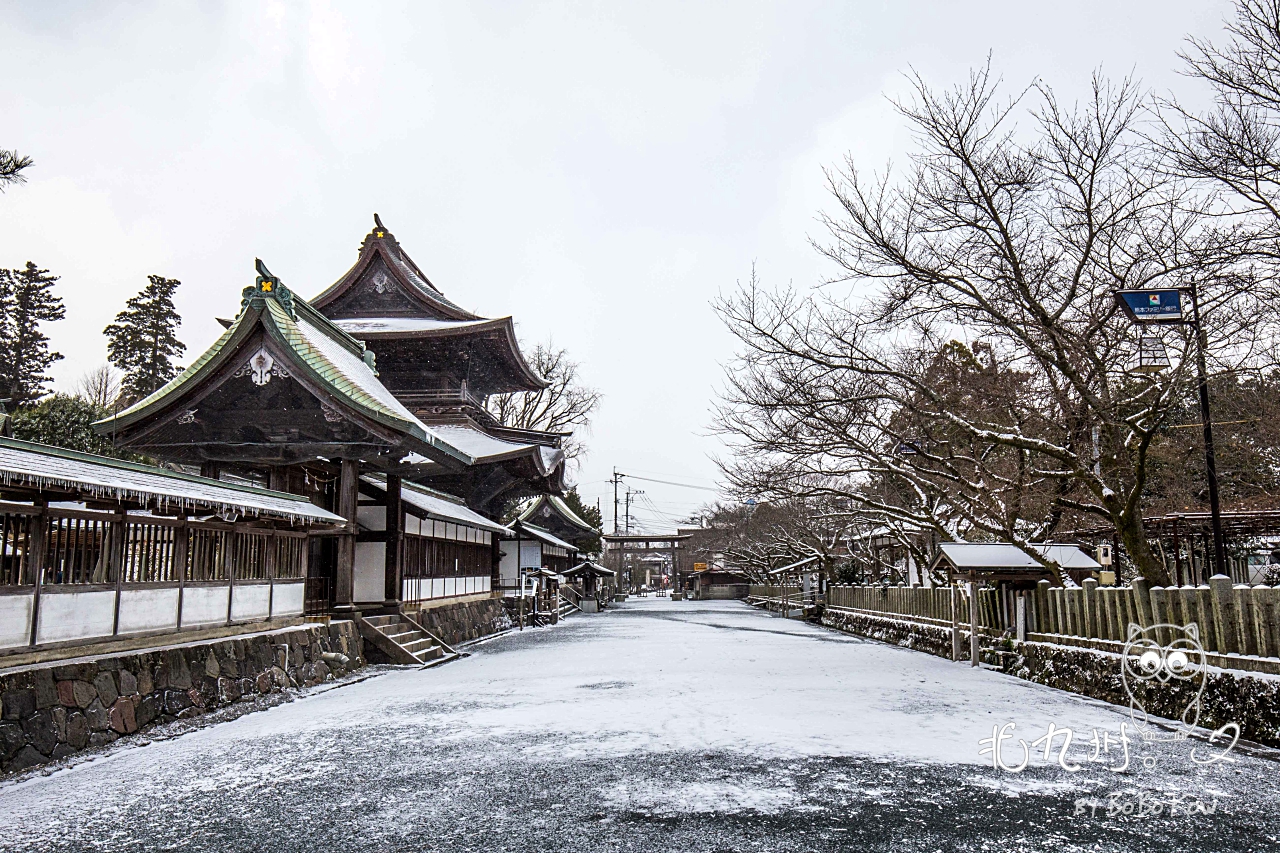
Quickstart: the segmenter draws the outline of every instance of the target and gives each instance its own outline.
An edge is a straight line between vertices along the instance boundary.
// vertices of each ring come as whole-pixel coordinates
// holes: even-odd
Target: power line
[[[645,477],[635,475],[627,474],[627,478],[673,486],[707,491],[721,493],[722,489],[713,487],[703,486]]]

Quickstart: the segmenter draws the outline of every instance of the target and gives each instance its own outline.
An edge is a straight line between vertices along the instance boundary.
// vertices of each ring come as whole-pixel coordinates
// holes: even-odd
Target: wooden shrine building
[[[518,520],[538,527],[571,544],[581,553],[590,553],[599,549],[601,532],[577,515],[561,496],[554,495],[542,495],[530,503],[518,516]]]
[[[402,602],[490,593],[497,578],[500,536],[510,531],[493,520],[515,501],[563,491],[563,434],[504,428],[484,407],[489,394],[538,390],[546,385],[520,354],[511,317],[486,320],[445,299],[375,215],[375,226],[361,244],[356,265],[310,303],[299,297],[259,261],[256,281],[243,290],[239,312],[216,342],[175,379],[145,399],[94,426],[119,446],[214,477],[254,483],[302,496],[346,520],[341,535],[311,540],[309,609],[336,612],[398,612]]]

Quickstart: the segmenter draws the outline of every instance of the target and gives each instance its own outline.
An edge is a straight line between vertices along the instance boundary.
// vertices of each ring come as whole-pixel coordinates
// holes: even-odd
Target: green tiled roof
[[[322,387],[355,410],[469,464],[474,460],[434,434],[377,380],[372,357],[363,344],[351,337],[273,278],[259,277],[257,286],[245,289],[243,308],[229,329],[181,374],[154,393],[117,414],[93,424],[101,434],[129,425],[182,396],[197,380],[233,356],[258,325],[297,359],[292,368],[302,367]]]

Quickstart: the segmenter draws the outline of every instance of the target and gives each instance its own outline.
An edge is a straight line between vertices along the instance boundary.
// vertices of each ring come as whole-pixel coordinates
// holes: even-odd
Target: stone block
[[[217,657],[211,648],[206,657],[204,664],[204,672],[207,677],[217,679],[221,674],[221,668],[218,662]]]
[[[131,699],[122,697],[117,700],[110,708],[110,728],[120,734],[136,732],[138,728],[133,701]]]
[[[188,696],[192,706],[203,709],[216,704],[216,682],[210,682],[206,681],[202,688],[192,688],[187,691]]]
[[[88,720],[84,714],[78,711],[72,711],[67,715],[66,732],[66,742],[75,749],[81,749],[88,745],[90,735],[90,729]]]
[[[139,693],[138,684],[138,680],[133,673],[123,668],[119,673],[119,693],[123,696],[131,696]]]
[[[97,699],[97,692],[93,685],[86,681],[80,680],[72,682],[73,690],[74,705],[82,709],[87,708],[91,703]]]
[[[58,666],[53,668],[53,677],[58,680],[67,680],[71,681],[80,680],[91,682],[96,677],[98,669],[96,665],[91,663]]]
[[[224,704],[231,703],[239,699],[242,693],[238,682],[233,679],[227,678],[220,678],[217,682],[217,697],[220,702]]]
[[[183,710],[192,706],[192,702],[188,690],[181,690],[171,689],[164,692],[163,710],[167,713],[175,716]]]
[[[27,745],[21,749],[13,759],[6,765],[6,769],[10,771],[18,771],[42,765],[48,762],[48,757],[37,751],[34,747]]]
[[[7,761],[19,752],[27,744],[27,738],[21,726],[13,722],[0,722],[0,760]]]
[[[140,697],[135,710],[135,718],[140,728],[151,723],[158,715],[161,709],[160,703],[156,696],[148,694]]]
[[[95,698],[93,702],[85,709],[85,716],[88,720],[89,726],[92,731],[102,731],[110,728],[110,718],[108,710],[104,707],[100,700]]]
[[[58,741],[64,743],[67,739],[67,732],[66,728],[68,713],[66,708],[60,706],[56,706],[49,710],[52,713]]]
[[[89,745],[93,747],[103,746],[112,743],[120,736],[115,732],[108,729],[104,731],[96,731],[91,734]]]
[[[58,743],[50,755],[51,760],[60,760],[74,754],[77,750],[68,743]]]
[[[270,670],[259,673],[255,681],[255,688],[259,694],[267,694],[271,692],[273,684],[273,674]]]
[[[60,703],[55,681],[50,669],[42,669],[33,672],[32,686],[35,692],[37,709],[51,708]]]
[[[36,695],[34,690],[28,689],[9,689],[0,694],[0,705],[3,709],[3,720],[20,720],[34,713],[36,709]]]
[[[169,650],[165,655],[165,665],[167,676],[167,686],[176,689],[189,689],[193,685],[190,669],[186,659],[180,650]]]
[[[110,671],[105,671],[100,673],[94,681],[93,684],[104,706],[109,707],[115,703],[119,696],[114,676]]]
[[[154,693],[156,689],[155,683],[152,674],[152,667],[148,664],[144,664],[138,668],[137,683],[137,689],[139,693],[144,695]]]
[[[58,703],[64,706],[71,707],[78,707],[74,692],[74,681],[66,680],[56,681],[56,688]]]
[[[49,755],[59,741],[56,724],[51,710],[43,710],[35,713],[23,720],[22,726],[28,742],[44,755]]]

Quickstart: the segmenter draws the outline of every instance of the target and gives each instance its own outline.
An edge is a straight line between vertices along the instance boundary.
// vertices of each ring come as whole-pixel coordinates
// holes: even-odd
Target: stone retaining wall
[[[435,606],[416,611],[407,611],[407,615],[448,644],[453,646],[510,629],[513,624],[504,607],[502,597],[489,598]]]
[[[980,634],[980,660],[1018,678],[1128,707],[1131,702],[1121,679],[1121,655],[1055,644],[989,638]],[[1207,673],[1199,725],[1212,730],[1232,721],[1240,724],[1243,739],[1280,748],[1280,680],[1245,672],[1210,668]],[[950,659],[952,652],[952,636],[949,628],[826,608],[819,620],[823,626]],[[1138,682],[1134,693],[1149,714],[1178,721],[1194,695],[1194,687],[1186,682],[1164,684]],[[961,654],[967,663],[969,652],[969,631],[961,629]]]
[[[363,665],[362,644],[353,622],[336,621],[328,625],[305,625],[267,633],[27,667],[0,676],[0,772],[17,771],[63,758],[83,749],[100,746],[157,724],[193,716],[254,696],[320,683]],[[346,656],[346,666],[339,660],[322,658],[329,653]]]

